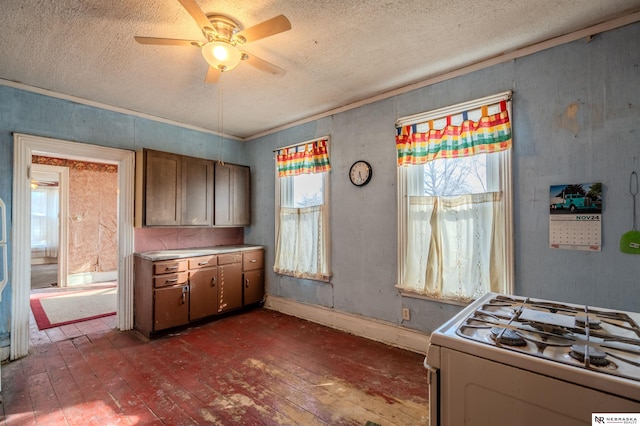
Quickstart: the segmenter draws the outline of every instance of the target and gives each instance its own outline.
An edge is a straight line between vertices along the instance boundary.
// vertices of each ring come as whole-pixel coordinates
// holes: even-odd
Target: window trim
[[[330,135],[323,136],[277,148],[273,150],[274,156],[273,158],[275,167],[274,180],[275,192],[274,201],[274,220],[275,224],[274,229],[274,240],[277,245],[280,224],[281,194],[281,188],[277,168],[277,152],[283,149],[296,147],[307,144],[314,143],[321,140],[326,140],[327,155],[331,158],[331,140]],[[331,225],[329,225],[328,243],[326,259],[330,269],[330,275],[323,278],[311,277],[301,278],[294,275],[282,272],[274,272],[282,276],[326,283],[330,283],[333,276],[332,262]],[[323,204],[331,208],[330,182],[331,182],[330,176],[331,170],[323,173]],[[331,215],[329,212],[327,220],[331,221]]]
[[[397,171],[397,210],[398,214],[397,231],[397,281],[395,286],[402,296],[435,301],[437,302],[463,306],[467,304],[456,300],[444,298],[433,298],[420,293],[410,291],[400,285],[404,280],[404,260],[406,255],[408,204],[405,200],[407,196],[407,180],[402,177],[402,166],[398,166]],[[505,267],[506,279],[506,292],[513,294],[514,288],[515,271],[514,262],[515,257],[513,231],[513,195],[512,168],[513,146],[501,161],[499,178],[505,199],[505,249],[508,253]],[[506,101],[508,113],[512,124],[512,91],[506,91],[500,93],[408,116],[397,118],[396,127],[418,124],[432,120],[436,120],[453,115],[461,114],[465,111],[477,109],[485,105],[490,105]]]

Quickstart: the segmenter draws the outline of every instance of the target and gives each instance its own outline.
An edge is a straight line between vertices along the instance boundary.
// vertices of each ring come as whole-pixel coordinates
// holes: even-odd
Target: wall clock
[[[354,163],[350,168],[349,175],[351,183],[357,186],[363,186],[367,184],[371,179],[372,175],[372,168],[369,163],[363,160],[359,160]]]

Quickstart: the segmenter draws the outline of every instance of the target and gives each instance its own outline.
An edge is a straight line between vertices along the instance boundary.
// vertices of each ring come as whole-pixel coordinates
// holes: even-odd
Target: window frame
[[[408,218],[408,184],[405,173],[402,169],[406,166],[397,166],[397,210],[398,214],[397,233],[397,282],[395,286],[402,296],[422,299],[463,306],[469,303],[447,298],[435,298],[422,293],[411,291],[403,286],[405,273],[404,268],[406,255]],[[513,214],[513,188],[512,167],[513,145],[510,149],[500,154],[504,154],[499,161],[498,175],[505,202],[505,238],[504,242],[506,261],[504,267],[506,284],[505,293],[513,294],[515,273],[514,262]],[[506,100],[507,109],[511,123],[513,123],[511,91],[507,91],[492,95],[413,115],[399,118],[396,122],[396,127],[418,124],[460,114],[464,112],[480,108],[485,105],[492,105]]]
[[[282,207],[281,188],[280,176],[278,176],[277,161],[277,152],[283,149],[301,146],[323,140],[326,140],[326,144],[327,154],[330,161],[331,155],[331,141],[329,135],[317,138],[306,141],[278,148],[274,150],[274,176],[275,194],[274,199],[275,215],[274,220],[275,224],[274,231],[274,240],[277,248],[277,242],[280,229],[280,211]],[[281,271],[274,271],[276,274],[288,277],[330,283],[333,274],[332,267],[331,218],[330,212],[327,216],[327,222],[328,229],[325,237],[326,243],[326,256],[325,261],[328,265],[329,269],[328,275],[322,278],[316,277],[301,277],[294,274]],[[331,170],[321,173],[323,176],[323,203],[321,204],[329,213],[331,208],[330,185],[330,176]]]

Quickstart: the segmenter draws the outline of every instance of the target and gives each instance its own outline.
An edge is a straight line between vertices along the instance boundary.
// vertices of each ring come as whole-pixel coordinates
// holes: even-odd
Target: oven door
[[[551,425],[582,426],[592,424],[592,413],[605,412],[640,412],[640,402],[631,400],[536,373],[446,348],[441,348],[440,354],[439,387],[439,423],[430,423],[436,425],[448,426],[475,425],[479,426],[516,424],[527,426]]]

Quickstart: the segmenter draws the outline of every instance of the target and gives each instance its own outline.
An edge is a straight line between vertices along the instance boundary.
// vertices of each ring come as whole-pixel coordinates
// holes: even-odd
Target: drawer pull
[[[165,267],[165,271],[177,270],[178,268],[177,264],[176,266],[169,266]]]
[[[200,266],[204,266],[209,264],[209,262],[207,261],[203,261],[205,262],[199,262],[198,265]]]
[[[174,279],[167,279],[166,278],[165,283],[177,283],[178,281],[178,279],[176,278]]]
[[[253,259],[249,261],[252,263],[256,263],[257,261],[257,259]]]

